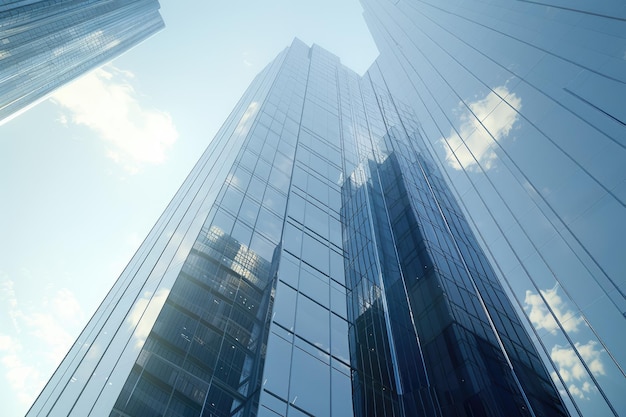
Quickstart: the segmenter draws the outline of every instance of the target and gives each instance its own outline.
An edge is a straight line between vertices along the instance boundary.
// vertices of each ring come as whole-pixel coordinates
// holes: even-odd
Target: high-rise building
[[[38,102],[56,89],[92,69],[113,59],[164,27],[160,13],[158,0],[99,0],[85,1],[63,0],[46,1],[42,0],[11,0],[0,3],[0,122]]]
[[[370,73],[414,109],[423,137],[519,311],[527,313],[526,323],[573,415],[616,416],[626,414],[626,263],[624,239],[626,230],[626,7],[623,1],[610,0],[598,2],[549,0],[545,1],[421,0],[361,0],[369,28],[381,53]]]
[[[364,416],[563,416],[569,415],[536,350],[450,192],[421,142],[420,126],[411,109],[391,97],[386,88],[341,66],[339,59],[323,49],[296,40],[257,76],[122,274],[30,410],[28,416]]]

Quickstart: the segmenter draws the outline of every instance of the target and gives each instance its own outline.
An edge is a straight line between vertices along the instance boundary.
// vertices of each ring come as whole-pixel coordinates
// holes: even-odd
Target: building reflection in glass
[[[626,11],[622,2],[547,1],[399,1],[361,0],[368,25],[381,53],[369,75],[414,109],[422,137],[458,200],[483,247],[526,325],[572,415],[620,416],[626,408],[626,289],[623,237],[626,233],[626,144],[626,116],[623,98],[626,94]]]
[[[264,350],[276,265],[272,260],[264,259],[216,226],[206,226],[201,231],[147,339],[114,407],[111,416],[143,415],[169,415],[173,416],[202,415],[222,416],[249,415],[258,405],[258,397],[264,360]]]
[[[392,98],[387,89],[375,84],[369,74],[362,77],[343,66],[337,57],[316,45],[309,47],[296,39],[252,84],[90,323],[31,409],[30,415],[98,415],[102,410],[114,417],[145,415],[188,416],[423,416],[456,415],[567,416],[547,373],[444,181],[417,147],[419,124],[410,108]]]
[[[355,323],[351,334],[351,356],[355,374],[355,410],[359,416],[395,415],[451,415],[564,416],[568,415],[545,368],[445,183],[434,167],[406,141],[399,141],[393,136],[402,137],[395,131],[386,139],[394,151],[380,158],[381,162],[368,161],[355,171],[344,186],[344,209],[347,252],[358,255],[348,257],[349,297],[349,317]]]

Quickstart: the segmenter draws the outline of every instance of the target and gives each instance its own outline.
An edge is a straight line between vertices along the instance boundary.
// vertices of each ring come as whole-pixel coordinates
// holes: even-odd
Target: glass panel
[[[350,363],[350,354],[348,344],[348,322],[333,314],[331,314],[331,354],[342,360],[346,363]]]
[[[301,408],[314,415],[321,416],[326,416],[330,415],[330,367],[301,350],[296,348],[293,353],[293,361],[290,385],[290,403],[296,405]]]
[[[283,326],[288,329],[293,330],[294,326],[296,303],[296,291],[281,282],[280,281],[277,285],[276,295],[273,308],[273,320],[274,320]]]
[[[283,398],[287,398],[289,385],[288,383],[291,365],[292,345],[288,342],[273,333],[271,333],[268,339],[266,361],[264,367],[264,388]]]
[[[311,298],[328,308],[330,300],[330,292],[328,278],[327,277],[304,264],[303,263],[300,273],[299,290]]]
[[[303,238],[302,259],[319,270],[326,274],[329,274],[329,248],[308,234],[304,233]]]
[[[329,329],[329,311],[305,296],[298,295],[298,306],[296,314],[296,333],[308,341],[321,349],[328,351],[330,346]]]
[[[352,395],[352,386],[350,378],[336,370],[332,368],[332,384],[331,388],[332,398],[332,407],[331,411],[333,416],[353,416]]]

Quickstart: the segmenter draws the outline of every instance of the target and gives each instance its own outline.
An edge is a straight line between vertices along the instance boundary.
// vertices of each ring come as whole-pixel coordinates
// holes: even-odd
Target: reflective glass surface
[[[196,416],[477,416],[563,416],[567,414],[546,369],[443,178],[421,146],[420,125],[411,109],[396,100],[368,75],[361,77],[340,64],[339,59],[321,48],[296,40],[256,78],[92,321],[31,410],[31,414],[100,415],[123,417],[142,415]]]
[[[133,369],[138,369],[148,362],[156,366],[164,360],[174,363],[182,359],[180,349],[163,350],[161,357],[157,357],[159,346],[147,340],[164,306],[170,309],[189,291],[189,286],[177,278],[194,273],[203,256],[197,254],[205,249],[208,232],[222,230],[225,237],[221,241],[242,242],[230,245],[229,257],[236,246],[243,247],[241,259],[259,259],[263,258],[251,251],[252,227],[246,221],[235,222],[240,206],[226,204],[223,198],[227,191],[230,199],[240,193],[234,174],[241,161],[243,145],[254,135],[266,134],[267,130],[254,121],[285,58],[287,52],[283,52],[257,76],[185,181],[67,355],[26,415],[102,415],[103,411],[112,409]],[[208,284],[195,282],[194,292],[201,300],[213,303],[216,290],[222,297],[229,297],[231,290],[206,288]],[[239,276],[251,266],[237,258],[237,262],[228,267],[232,270],[229,277]],[[196,320],[192,307],[178,308],[179,316],[186,320]],[[270,240],[258,233],[261,244],[255,243],[266,254]],[[275,192],[272,207],[280,211],[281,200]],[[208,326],[203,321],[198,329],[204,332],[201,337],[211,338],[203,328]],[[178,289],[172,300],[167,300],[175,284]],[[198,368],[197,374],[207,376],[206,369]],[[234,301],[231,296],[224,305],[232,305]],[[188,256],[191,263],[183,265]],[[271,263],[271,255],[264,260]],[[163,395],[169,395],[166,387]],[[210,259],[204,264],[211,266]],[[220,271],[227,271],[225,266]]]
[[[572,415],[617,416],[626,411],[626,335],[626,264],[623,237],[626,233],[626,117],[624,99],[626,92],[626,5],[618,0],[595,2],[550,0],[542,1],[496,1],[362,0],[365,16],[381,54],[370,70],[370,75],[412,106],[420,123],[419,132],[450,186],[518,311],[526,316],[524,321]]]
[[[163,28],[164,24],[159,12],[158,0],[120,0],[108,1],[96,0],[78,2],[65,0],[47,1],[0,1],[0,121],[43,98],[59,87],[119,55]]]

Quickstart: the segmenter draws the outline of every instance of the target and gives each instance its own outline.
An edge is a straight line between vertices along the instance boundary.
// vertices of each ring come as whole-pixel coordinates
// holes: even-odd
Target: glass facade
[[[40,0],[10,0],[0,2],[0,122],[15,113],[36,103],[54,90],[90,70],[111,60],[164,27],[159,11],[158,0],[93,0],[85,1],[63,0],[46,1]]]
[[[622,1],[586,2],[582,1],[452,0],[447,2],[407,0],[362,0],[365,18],[381,53],[369,72],[374,81],[386,85],[395,96],[410,104],[420,123],[419,132],[462,208],[506,290],[511,297],[572,415],[617,416],[626,413],[626,291],[624,243],[626,232],[626,106],[626,7]]]
[[[384,87],[341,66],[339,59],[316,45],[310,48],[297,39],[255,79],[30,410],[28,415],[182,416],[568,416],[552,380],[440,173],[430,161],[413,110],[393,99]]]

